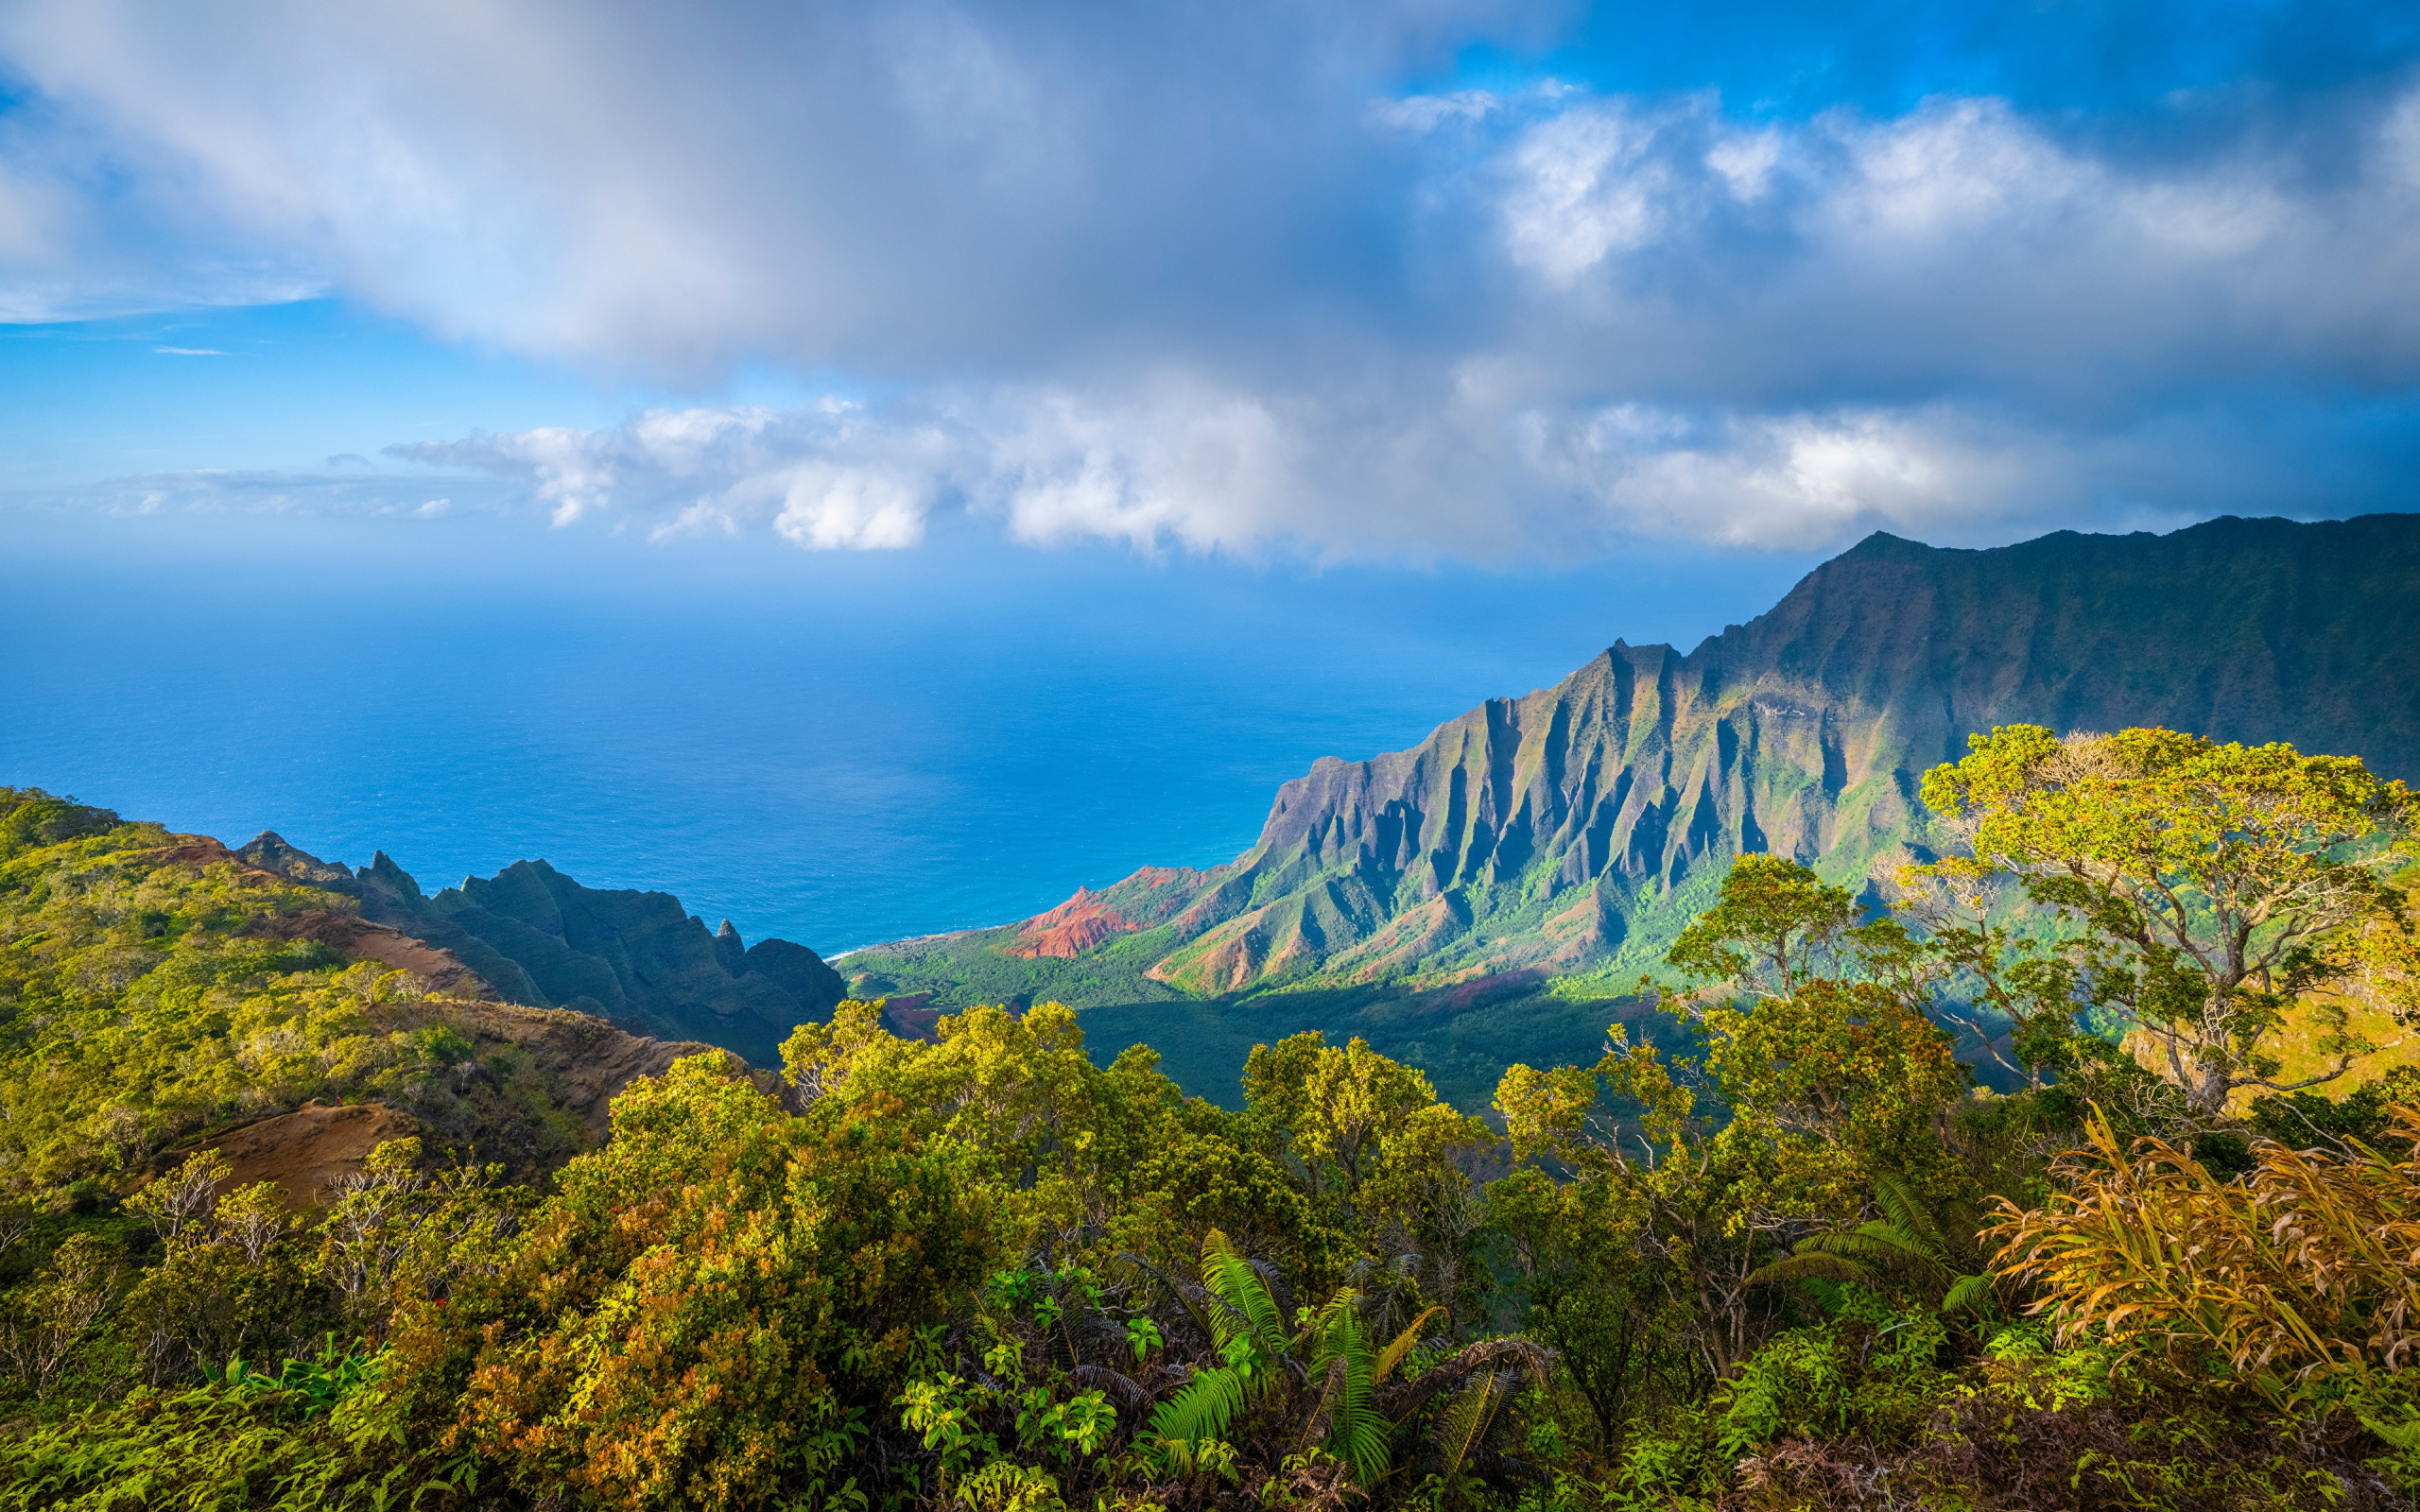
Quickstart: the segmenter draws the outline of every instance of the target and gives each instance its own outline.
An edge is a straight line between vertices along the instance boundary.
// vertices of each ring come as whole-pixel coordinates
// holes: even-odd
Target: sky
[[[1554,572],[1703,553],[1821,555],[1879,528],[1943,544],[1992,544],[2057,529],[2166,528],[2222,512],[2322,516],[2413,507],[2420,417],[2420,9],[2397,4],[171,4],[11,0],[0,19],[0,506],[99,551],[194,551],[193,530],[105,531],[103,518],[338,522],[366,541],[410,529],[573,573],[600,541],[632,572],[691,580],[713,552],[991,554],[1001,567],[1071,548],[1287,570]]]

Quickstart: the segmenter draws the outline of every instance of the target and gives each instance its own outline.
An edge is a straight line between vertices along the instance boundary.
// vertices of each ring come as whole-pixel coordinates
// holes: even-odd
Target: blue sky
[[[1716,551],[1798,558],[1883,528],[1945,544],[1986,544],[2058,528],[2162,528],[2224,511],[2314,516],[2414,507],[2420,425],[2420,23],[2411,6],[2342,4],[1712,5],[884,5],[181,7],[22,0],[0,22],[0,500],[50,520],[173,514],[438,531],[475,515],[541,556],[579,535],[651,562],[691,562],[715,541],[786,552],[915,552],[978,539],[1007,557],[1079,547],[1258,562],[1474,563],[1512,573]]]

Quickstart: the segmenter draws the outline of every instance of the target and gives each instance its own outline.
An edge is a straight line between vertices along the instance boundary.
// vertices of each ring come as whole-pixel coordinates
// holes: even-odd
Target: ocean
[[[602,531],[548,531],[520,519],[130,518],[21,512],[0,623],[10,654],[0,694],[0,783],[36,785],[235,844],[267,828],[318,855],[361,865],[382,849],[430,890],[536,857],[594,886],[666,889],[704,919],[837,954],[867,943],[1021,918],[1148,864],[1209,866],[1251,845],[1277,785],[1323,754],[1357,758],[1404,747],[1483,698],[1551,684],[1616,638],[1687,644],[1769,607],[1813,559],[1662,550],[1562,570],[1338,566],[1012,547],[970,526],[914,552],[816,556],[760,541],[649,543]]]

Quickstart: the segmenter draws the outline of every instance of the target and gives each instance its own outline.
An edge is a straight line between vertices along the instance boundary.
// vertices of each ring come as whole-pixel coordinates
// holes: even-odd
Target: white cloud
[[[342,472],[297,472],[262,470],[212,470],[136,474],[70,488],[11,489],[0,496],[9,506],[88,509],[125,517],[167,514],[278,517],[405,517],[427,520],[497,515],[519,507],[510,489],[493,480],[465,476],[446,497],[429,498],[424,477],[391,471],[373,474],[350,467]]]
[[[1652,117],[1615,107],[1565,112],[1532,129],[1512,150],[1507,171],[1512,183],[1503,206],[1509,254],[1514,263],[1541,273],[1550,284],[1564,286],[1610,256],[1646,246],[1663,228],[1673,198],[1671,167],[1655,152],[1658,123]]]
[[[1371,99],[1374,80],[1443,77],[1465,43],[1518,32],[1493,5],[1130,7],[1092,12],[959,3],[756,7],[277,5],[161,9],[126,0],[27,0],[0,11],[0,55],[31,93],[0,117],[0,317],[336,287],[443,334],[675,386],[749,361],[830,375],[879,401],[793,409],[667,405],[604,431],[544,427],[404,449],[409,457],[506,479],[566,525],[607,515],[657,538],[757,529],[811,549],[895,549],[924,541],[940,511],[973,510],[1019,541],[1250,552],[1281,542],[1327,555],[1565,553],[1626,531],[1754,544],[1815,545],[1878,524],[1931,535],[2213,507],[2316,507],[2399,456],[2340,396],[2410,409],[2420,387],[2420,89],[2390,79],[2301,119],[2261,97],[2165,107],[2168,130],[2100,135],[1998,99],[1940,96],[1895,114],[1753,118],[1711,94],[1607,97],[1549,80]],[[2307,403],[2341,406],[2326,424],[2290,419]]]
[[[804,462],[781,473],[783,507],[772,522],[777,532],[793,543],[815,549],[898,549],[921,543],[930,499],[928,481],[873,469]]]
[[[919,543],[935,491],[947,477],[953,449],[936,429],[873,424],[856,405],[828,402],[801,411],[778,412],[762,406],[648,411],[610,431],[551,428],[390,448],[390,455],[413,461],[476,470],[523,485],[562,527],[600,512],[665,518],[649,533],[658,540],[765,523],[796,544],[815,548],[891,549]]]
[[[2328,513],[2380,481],[2357,472],[2322,484],[2248,448],[2239,418],[2223,410],[2170,413],[2083,438],[1999,411],[1941,404],[1755,411],[1625,404],[1503,409],[1484,378],[1470,387],[1480,402],[1404,406],[1392,392],[1294,394],[1281,402],[1165,376],[1127,393],[955,393],[943,411],[913,404],[884,410],[704,411],[643,415],[614,430],[534,433],[406,449],[409,456],[492,472],[583,516],[640,522],[654,541],[768,527],[802,549],[886,549],[921,543],[935,513],[959,510],[998,522],[1012,539],[1038,545],[1103,539],[1150,553],[1174,548],[1250,556],[1273,548],[1326,558],[1448,555],[1468,558],[1566,558],[1644,537],[1769,549],[1824,548],[1878,527],[1957,544],[2083,522],[2165,526],[2217,511]],[[2298,444],[2311,454],[2342,449],[2345,431],[2324,425]]]
[[[1542,473],[1563,479],[1633,529],[1736,545],[1816,548],[1878,526],[1959,536],[1961,527],[2025,511],[2034,489],[2071,482],[2047,438],[2009,432],[1946,408],[1713,417],[1701,421],[1625,404],[1593,414],[1527,417],[1530,457]]]

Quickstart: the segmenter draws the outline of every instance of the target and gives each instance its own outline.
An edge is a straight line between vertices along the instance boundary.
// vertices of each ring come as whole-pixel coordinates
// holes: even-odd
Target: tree
[[[1438,1105],[1434,1091],[1424,1074],[1382,1056],[1357,1037],[1342,1047],[1328,1045],[1320,1030],[1291,1035],[1274,1046],[1255,1045],[1247,1057],[1243,1084],[1248,1107],[1286,1132],[1290,1151],[1305,1168],[1316,1193],[1336,1193],[1351,1202],[1380,1166],[1387,1143],[1422,1112]]]
[[[1916,868],[1920,874],[1969,881],[2013,875],[2035,903],[2056,910],[2077,931],[2062,942],[2073,991],[2144,1036],[2200,1117],[2220,1118],[2238,1088],[2288,1091],[2338,1080],[2372,1046],[2350,1032],[2342,992],[2364,987],[2407,1022],[2416,1004],[2409,974],[2372,969],[2408,953],[2408,922],[2389,872],[2415,856],[2411,832],[2420,810],[2403,782],[2378,780],[2356,758],[2303,755],[2283,743],[2249,747],[2156,729],[2064,737],[2037,726],[2007,726],[1970,739],[1970,754],[1927,774],[1923,800],[1968,841],[1972,854]],[[2298,1081],[2279,1082],[2275,1040],[2287,1008],[2300,998],[2321,1018],[2332,1068]]]
[[[1492,1225],[1507,1241],[1528,1307],[1522,1332],[1556,1351],[1561,1371],[1586,1404],[1599,1452],[1611,1453],[1618,1445],[1624,1421],[1635,1403],[1663,1386],[1685,1387],[1699,1365],[1683,1344],[1690,1332],[1663,1285],[1659,1260],[1643,1247],[1644,1207],[1628,1184],[1603,1179],[1557,1180],[1530,1165],[1490,1184],[1486,1194]]]
[[[164,1245],[174,1247],[190,1229],[209,1230],[219,1203],[219,1187],[233,1176],[233,1168],[222,1160],[216,1148],[195,1153],[174,1171],[150,1180],[126,1203],[127,1209],[149,1221]]]
[[[62,1243],[30,1286],[19,1288],[0,1312],[0,1362],[27,1383],[38,1400],[48,1394],[76,1357],[92,1328],[113,1304],[120,1289],[119,1258],[116,1248],[94,1234],[78,1233]]]
[[[1419,1299],[1447,1301],[1465,1316],[1476,1314],[1487,1275],[1473,1251],[1482,1215],[1463,1158],[1497,1143],[1485,1123],[1441,1103],[1425,1074],[1384,1057],[1358,1037],[1340,1047],[1328,1044],[1320,1031],[1308,1031],[1251,1050],[1243,1076],[1248,1111],[1272,1137],[1272,1153],[1299,1167],[1309,1194],[1333,1223],[1360,1234],[1365,1254],[1382,1264],[1409,1256]],[[1381,1269],[1367,1283],[1381,1288],[1388,1279]]]
[[[1926,1014],[1937,975],[1905,930],[1889,919],[1860,924],[1854,897],[1791,859],[1748,855],[1736,864],[1715,906],[1682,934],[1668,960],[1707,987],[1663,999],[1703,1036],[1702,1055],[1668,1057],[1612,1025],[1610,1050],[1592,1071],[1508,1069],[1495,1097],[1519,1155],[1551,1153],[1589,1179],[1615,1183],[1623,1195],[1607,1209],[1625,1212],[1677,1314],[1692,1319],[1703,1372],[1717,1377],[1753,1350],[1759,1271],[1795,1236],[1866,1211],[1876,1172],[1896,1173],[1927,1195],[1945,1194],[1964,1179],[1945,1160],[1937,1125],[1968,1088],[1949,1038]],[[1601,1092],[1636,1107],[1638,1158],[1591,1122]]]
[[[844,1466],[922,1347],[918,1341],[993,1268],[991,1216],[949,1152],[929,1147],[887,1096],[793,1118],[714,1053],[680,1059],[660,1078],[639,1078],[614,1098],[613,1141],[564,1167],[559,1190],[501,1249],[493,1274],[465,1276],[448,1297],[411,1302],[399,1313],[392,1344],[415,1390],[456,1411],[455,1432],[527,1489],[568,1486],[607,1506],[729,1508],[770,1504]]]

